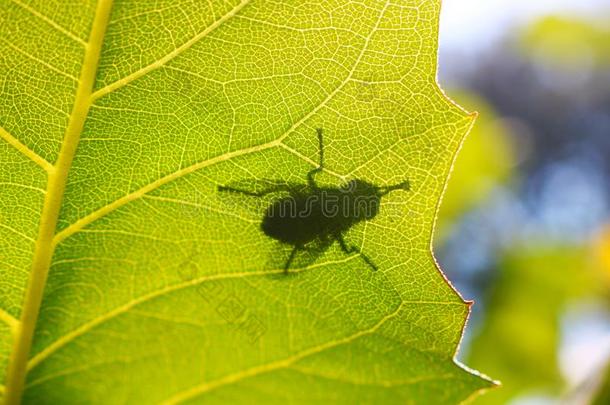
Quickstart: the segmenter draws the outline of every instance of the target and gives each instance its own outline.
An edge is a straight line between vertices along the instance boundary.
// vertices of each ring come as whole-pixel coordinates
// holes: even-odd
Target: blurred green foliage
[[[529,56],[539,59],[545,59],[555,64],[568,67],[573,66],[580,67],[585,63],[597,66],[610,66],[610,30],[608,22],[609,18],[600,19],[600,24],[595,24],[588,20],[583,20],[554,16],[550,16],[540,20],[526,29],[523,33],[520,43]]]
[[[592,405],[606,405],[610,403],[610,363],[606,369],[603,377],[603,381],[601,386],[599,390],[592,401]]]
[[[449,93],[456,102],[467,109],[476,110],[479,114],[474,126],[465,140],[454,164],[449,183],[443,197],[443,200],[437,220],[437,242],[442,243],[443,238],[452,223],[461,217],[461,215],[489,197],[495,186],[509,179],[515,158],[508,128],[505,123],[496,113],[491,105],[475,93],[464,90],[451,90]]]
[[[597,275],[590,259],[590,250],[585,248],[561,247],[522,246],[507,254],[498,269],[497,278],[486,302],[487,310],[482,327],[472,343],[469,364],[485,370],[503,383],[501,388],[490,392],[481,399],[485,404],[505,403],[510,399],[531,390],[542,391],[554,396],[561,393],[563,383],[557,363],[557,351],[560,338],[560,315],[569,302],[598,291]]]
[[[595,255],[605,276],[609,286],[610,286],[610,223],[603,228],[598,237],[595,241]]]
[[[606,292],[606,298],[610,300],[610,224],[604,228],[595,242],[595,256],[598,261],[601,272],[605,282]],[[610,361],[609,361],[602,379],[601,384],[596,395],[591,405],[604,405],[610,403]]]
[[[498,265],[489,270],[493,278],[490,289],[484,293],[487,299],[479,303],[485,312],[470,344],[465,362],[475,368],[482,370],[502,382],[502,386],[473,401],[482,404],[504,404],[518,397],[530,394],[546,394],[556,397],[567,395],[566,386],[558,365],[558,350],[561,339],[560,320],[569,305],[584,299],[610,296],[610,226],[592,246],[558,245],[549,241],[516,239],[512,246],[508,247]],[[495,187],[518,177],[517,154],[518,145],[512,143],[510,125],[481,97],[469,91],[451,91],[452,96],[467,109],[479,111],[480,115],[456,160],[438,217],[436,244],[441,245],[452,224],[492,195]],[[586,73],[588,69],[603,69],[610,65],[610,26],[589,21],[551,16],[535,22],[521,32],[518,41],[522,55],[535,63],[547,64],[555,68]],[[610,404],[610,369],[607,370],[596,404]]]

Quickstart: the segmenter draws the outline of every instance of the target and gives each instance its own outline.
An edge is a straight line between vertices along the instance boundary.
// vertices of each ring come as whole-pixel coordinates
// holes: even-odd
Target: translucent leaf
[[[473,118],[445,98],[435,81],[439,1],[213,1],[88,2],[76,7],[68,2],[14,1],[0,4],[0,162],[1,360],[7,401],[31,403],[284,402],[376,402],[457,403],[491,384],[452,361],[469,308],[441,275],[429,250],[436,211],[453,160]],[[380,268],[374,273],[355,254],[347,255],[335,244],[290,277],[280,277],[283,269],[270,266],[285,252],[259,230],[260,207],[245,199],[229,200],[217,192],[218,185],[265,179],[302,184],[318,158],[315,128],[324,128],[326,171],[317,177],[319,183],[335,187],[354,177],[382,186],[409,179],[412,189],[384,196],[380,215],[345,232],[346,241],[361,248]]]

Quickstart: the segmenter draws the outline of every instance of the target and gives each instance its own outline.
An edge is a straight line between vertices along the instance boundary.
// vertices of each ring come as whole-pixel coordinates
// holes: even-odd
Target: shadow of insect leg
[[[372,260],[360,250],[357,246],[353,245],[348,246],[343,238],[342,234],[338,234],[334,236],[338,242],[342,250],[347,254],[358,253],[364,262],[374,271],[378,269]]]
[[[284,273],[287,274],[291,264],[295,257],[297,252],[298,251],[300,247],[299,246],[295,246],[291,252],[289,257],[285,264],[284,269]]]
[[[220,192],[227,192],[243,194],[249,196],[262,197],[268,194],[281,191],[290,191],[289,187],[280,185],[272,187],[267,188],[260,191],[252,191],[233,187],[229,186],[224,186],[220,185],[216,188]]]
[[[317,186],[315,182],[314,175],[322,171],[324,167],[323,154],[323,132],[321,128],[318,128],[317,131],[319,146],[319,163],[318,167],[310,171],[307,175],[308,182],[309,186],[315,189]]]

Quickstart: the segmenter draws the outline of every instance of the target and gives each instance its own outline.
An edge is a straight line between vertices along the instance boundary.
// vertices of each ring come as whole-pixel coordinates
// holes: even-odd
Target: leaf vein
[[[13,182],[0,182],[0,185],[11,186],[13,186],[28,189],[39,192],[45,195],[46,191],[46,190],[39,187]]]
[[[160,59],[100,89],[93,93],[92,100],[94,101],[107,94],[122,87],[156,69],[164,65],[191,47],[200,40],[215,30],[242,10],[251,0],[241,0],[239,4],[222,17],[195,36]]]
[[[13,333],[16,331],[19,326],[20,322],[19,320],[9,313],[4,310],[5,309],[0,308],[0,321],[1,321],[8,325],[12,332]]]
[[[293,366],[289,366],[288,368],[304,375],[308,375],[334,381],[336,381],[354,385],[375,386],[381,386],[387,388],[398,386],[415,384],[427,381],[444,380],[456,377],[452,374],[438,375],[420,376],[398,381],[373,381],[369,382],[363,381],[357,381],[351,380],[337,376],[331,376],[319,373]]]
[[[82,229],[87,225],[130,202],[138,199],[167,183],[203,168],[240,156],[274,147],[279,144],[278,140],[242,149],[216,156],[216,157],[202,161],[167,175],[131,193],[124,196],[80,219],[76,221],[55,235],[54,244],[58,244],[68,237]]]
[[[293,364],[303,359],[354,341],[361,337],[375,333],[380,328],[388,321],[396,317],[401,311],[406,302],[404,300],[394,311],[383,317],[375,324],[367,329],[361,330],[345,337],[314,346],[286,358],[266,364],[259,365],[237,373],[231,374],[219,379],[199,385],[184,391],[162,402],[164,405],[175,404],[196,397],[204,393],[221,387],[227,385],[234,384],[242,380],[285,368],[289,367]]]
[[[0,223],[0,228],[3,228],[27,240],[33,243],[37,242],[36,241],[35,239],[10,226],[5,224]]]
[[[2,38],[1,40],[8,46],[15,51],[20,54],[33,61],[38,63],[59,74],[76,82],[78,82],[78,78],[75,77],[68,73],[63,71],[44,61],[20,49],[11,43],[6,40]]]
[[[4,128],[0,127],[0,137],[24,155],[46,171],[48,173],[53,170],[53,165],[33,151],[5,130]]]
[[[84,46],[87,45],[86,41],[80,38],[73,33],[66,29],[49,18],[31,7],[27,5],[22,3],[18,0],[10,0],[15,4],[21,7],[36,17],[42,20],[52,27],[66,36],[70,38]]]
[[[295,31],[301,33],[309,32],[328,31],[345,32],[364,39],[365,37],[361,34],[355,31],[346,28],[336,27],[323,27],[301,28],[291,26],[283,24],[279,24],[251,17],[245,16],[237,16],[237,18],[272,27],[286,30]]]
[[[347,83],[349,83],[353,76],[369,46],[372,37],[378,28],[390,2],[386,2],[384,7],[381,11],[375,25],[367,37],[364,43],[361,51],[357,57],[351,69],[345,79],[321,102],[307,114],[289,128],[283,136],[278,140],[283,141],[289,134],[293,132],[321,109],[343,89]]]
[[[193,207],[196,209],[201,209],[220,214],[233,217],[249,223],[258,223],[260,219],[256,218],[251,218],[243,217],[230,211],[226,211],[212,207],[208,205],[201,204],[189,201],[171,198],[156,196],[146,195],[142,198],[150,199],[156,201],[164,202],[186,206]]]
[[[149,293],[137,298],[98,317],[93,319],[59,338],[36,355],[32,357],[28,365],[28,370],[33,369],[53,353],[71,341],[86,333],[95,327],[116,317],[143,303],[176,291],[199,285],[205,282],[210,281],[265,275],[276,274],[280,274],[285,271],[283,270],[229,273],[205,276],[174,285]],[[337,262],[328,262],[324,263],[317,263],[306,268],[309,269],[320,267]],[[341,262],[349,260],[344,258]]]
[[[209,281],[226,280],[230,279],[281,274],[285,273],[283,269],[275,270],[253,271],[244,272],[226,273],[204,276],[166,287],[141,296],[130,301],[125,304],[114,309],[87,322],[76,329],[63,335],[30,359],[28,366],[28,370],[32,370],[55,352],[72,341],[98,326],[144,303],[177,291],[197,286]],[[306,271],[334,264],[346,262],[352,259],[358,255],[352,255],[342,259],[317,263],[298,270],[293,270],[294,273]],[[463,305],[463,302],[443,301],[411,300],[402,302],[402,304],[443,305]]]
[[[365,53],[372,37],[378,27],[390,2],[386,2],[384,7],[381,11],[375,25],[369,34],[365,42],[361,51],[346,78],[314,108],[291,126],[285,133],[275,140],[270,142],[226,153],[218,156],[195,164],[165,176],[103,207],[76,221],[57,234],[54,239],[54,244],[57,244],[92,222],[102,217],[124,205],[130,202],[138,199],[149,192],[173,180],[184,176],[202,168],[243,155],[271,148],[277,146],[288,148],[281,142],[322,108],[350,81]]]

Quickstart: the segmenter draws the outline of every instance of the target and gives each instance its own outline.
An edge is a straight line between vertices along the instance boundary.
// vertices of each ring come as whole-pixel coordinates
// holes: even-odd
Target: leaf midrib
[[[5,403],[9,405],[20,403],[27,373],[27,365],[44,290],[54,250],[53,240],[68,176],[91,103],[91,98],[106,28],[109,20],[113,0],[100,0],[98,3],[84,57],[73,107],[56,163],[48,169],[47,191],[45,195],[37,240],[35,245],[31,271],[20,320],[14,335],[13,346],[8,366]]]

